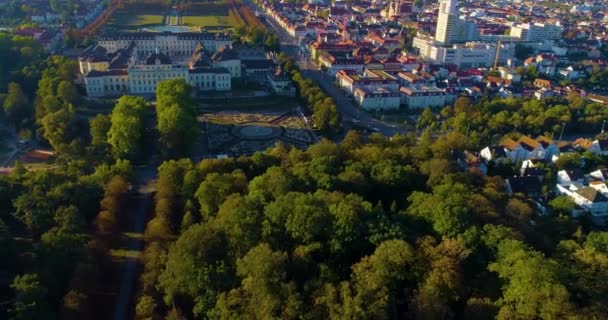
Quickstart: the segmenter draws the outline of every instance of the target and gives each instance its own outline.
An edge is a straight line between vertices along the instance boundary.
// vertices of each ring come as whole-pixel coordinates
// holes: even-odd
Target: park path
[[[135,191],[129,199],[129,216],[132,217],[126,231],[132,235],[128,237],[126,248],[129,252],[134,253],[129,255],[124,263],[118,295],[116,300],[113,318],[115,320],[127,320],[136,303],[133,299],[135,295],[135,291],[138,275],[138,269],[139,261],[136,256],[140,256],[144,248],[143,234],[145,229],[147,218],[147,213],[151,211],[153,201],[153,188],[149,188],[156,176],[156,165],[152,164],[133,169],[135,177],[133,187]]]

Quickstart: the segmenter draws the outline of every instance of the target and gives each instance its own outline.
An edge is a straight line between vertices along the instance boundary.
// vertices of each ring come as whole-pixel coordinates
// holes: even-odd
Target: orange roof
[[[530,138],[530,137],[523,135],[525,136],[521,136],[518,140],[518,143],[528,146],[532,149],[536,148],[539,144],[539,142]]]
[[[545,147],[550,144],[553,144],[553,140],[547,137],[543,136],[538,136],[536,139],[536,141],[540,143]]]
[[[517,148],[518,144],[517,142],[512,139],[508,137],[507,137],[503,139],[500,144],[504,147],[510,150],[513,150]]]
[[[579,146],[585,149],[587,149],[591,147],[593,143],[594,142],[590,140],[585,138],[579,138],[575,140],[573,144],[575,146]]]

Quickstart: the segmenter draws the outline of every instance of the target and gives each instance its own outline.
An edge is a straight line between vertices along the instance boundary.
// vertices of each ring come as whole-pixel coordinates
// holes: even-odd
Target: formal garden
[[[208,148],[209,154],[247,155],[264,150],[280,142],[285,145],[304,148],[316,141],[315,135],[307,126],[306,121],[297,110],[297,108],[286,112],[271,111],[247,112],[236,112],[226,111],[203,114],[198,120],[204,122],[207,130]]]

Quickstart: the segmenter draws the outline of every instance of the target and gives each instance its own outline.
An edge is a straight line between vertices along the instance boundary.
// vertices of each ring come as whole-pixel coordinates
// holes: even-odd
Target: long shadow
[[[128,209],[129,215],[128,227],[125,231],[139,234],[143,234],[147,220],[147,216],[151,209],[153,196],[151,192],[145,192],[138,189],[151,181],[156,175],[156,164],[151,164],[139,169],[136,173],[136,182],[133,187],[137,190],[131,196]],[[125,258],[119,290],[114,309],[113,319],[118,320],[125,320],[133,317],[131,313],[135,304],[132,300],[136,283],[139,263],[138,259],[131,257]],[[143,251],[144,243],[141,239],[134,237],[128,237],[126,245],[121,247],[130,251]]]

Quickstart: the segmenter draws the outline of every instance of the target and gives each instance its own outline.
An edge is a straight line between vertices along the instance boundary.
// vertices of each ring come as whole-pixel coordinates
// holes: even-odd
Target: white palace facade
[[[198,91],[231,91],[232,78],[241,78],[241,61],[232,46],[228,36],[202,33],[134,33],[100,38],[98,45],[85,50],[79,59],[80,71],[84,78],[88,97],[116,96],[125,94],[149,95],[154,93],[159,82],[167,79],[183,78]]]

